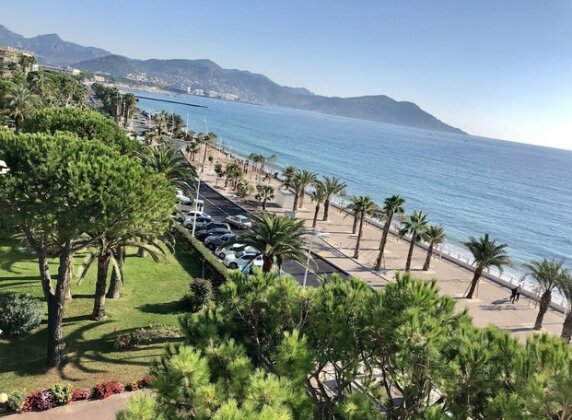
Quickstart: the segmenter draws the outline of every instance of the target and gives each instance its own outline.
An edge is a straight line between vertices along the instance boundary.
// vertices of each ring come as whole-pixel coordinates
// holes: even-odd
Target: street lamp
[[[199,196],[200,186],[201,180],[199,175],[197,178],[197,191],[195,203],[195,211],[193,219],[192,230],[192,236],[194,237],[195,234],[196,222],[198,208]]]
[[[314,232],[311,236],[307,259],[303,281],[303,288],[305,288],[306,287],[308,271],[309,271],[309,265],[313,246],[314,238],[323,238],[328,237],[331,235],[329,233],[325,232]]]

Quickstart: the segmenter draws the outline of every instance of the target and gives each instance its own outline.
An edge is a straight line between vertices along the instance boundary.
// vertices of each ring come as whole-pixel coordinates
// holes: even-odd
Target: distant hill
[[[74,63],[110,55],[111,53],[102,49],[91,47],[86,47],[69,42],[64,41],[56,34],[39,35],[31,38],[26,38],[18,34],[11,31],[4,26],[0,25],[0,46],[6,45],[30,51],[37,55],[39,62],[43,64],[56,65],[70,65]]]
[[[304,88],[296,88],[279,85],[263,75],[235,69],[224,69],[209,59],[191,60],[182,59],[160,60],[156,59],[139,60],[112,54],[99,48],[87,47],[64,41],[57,34],[41,35],[28,39],[0,25],[0,45],[8,45],[29,50],[37,54],[40,63],[55,65],[70,65],[86,71],[104,73],[117,77],[157,83],[172,89],[182,91],[190,90],[194,94],[254,103],[283,106],[320,112],[330,114],[418,128],[457,133],[464,133],[460,129],[447,125],[411,102],[400,102],[383,95],[343,98],[316,95]]]

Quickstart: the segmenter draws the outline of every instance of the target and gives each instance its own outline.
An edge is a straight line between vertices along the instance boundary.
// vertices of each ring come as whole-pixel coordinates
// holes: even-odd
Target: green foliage
[[[140,394],[129,399],[125,408],[117,413],[116,418],[118,420],[160,420],[164,418],[161,413],[157,411],[157,404],[155,399],[151,395],[145,394]]]
[[[72,395],[73,389],[72,385],[68,384],[56,384],[49,387],[52,394],[54,402],[58,405],[64,405],[72,400]]]
[[[175,338],[179,338],[180,336],[178,329],[163,325],[149,325],[149,326],[137,329],[127,333],[117,335],[114,344],[114,349],[119,350],[127,350],[137,348],[144,345],[163,342]]]
[[[26,293],[11,292],[9,293],[0,294],[0,330],[5,334],[11,336],[23,335],[28,333],[39,325],[42,319],[43,311],[43,304],[37,299]]]
[[[71,105],[82,107],[86,105],[87,101],[87,87],[80,82],[79,78],[53,71],[45,71],[41,70],[36,72],[30,72],[27,77],[27,82],[32,92],[33,92],[41,98],[42,105],[48,107],[54,106],[61,107],[68,107]]]
[[[185,294],[181,300],[183,307],[191,312],[197,312],[203,307],[209,303],[212,297],[212,286],[210,281],[200,278],[196,278],[191,281],[190,286],[190,290]]]
[[[29,133],[40,132],[54,134],[58,132],[67,132],[76,134],[80,138],[88,140],[99,140],[104,143],[117,149],[122,153],[131,154],[135,152],[139,146],[137,142],[129,138],[122,129],[115,124],[112,120],[95,111],[86,109],[82,110],[73,107],[61,108],[54,107],[50,108],[43,108],[36,111],[31,115],[22,123],[21,128],[22,132]]]
[[[11,411],[17,413],[19,413],[22,409],[26,400],[26,396],[24,392],[18,391],[10,394],[6,403],[6,407]]]

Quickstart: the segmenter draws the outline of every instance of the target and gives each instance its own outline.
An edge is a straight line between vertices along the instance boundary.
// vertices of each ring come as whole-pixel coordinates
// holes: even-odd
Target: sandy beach
[[[442,293],[452,296],[457,302],[456,309],[460,311],[467,307],[477,326],[482,327],[492,323],[522,339],[535,332],[533,327],[537,312],[535,300],[522,295],[520,300],[512,305],[509,301],[510,288],[488,279],[481,279],[478,291],[478,298],[470,300],[463,298],[472,278],[472,271],[437,255],[432,259],[430,271],[423,271],[422,267],[426,257],[426,250],[417,245],[414,251],[411,272],[414,276],[424,280],[436,279]],[[390,235],[385,251],[385,269],[380,272],[373,271],[382,230],[373,224],[365,223],[359,259],[352,258],[357,236],[351,234],[353,218],[338,208],[331,208],[328,222],[321,221],[322,210],[316,230],[329,233],[328,238],[315,238],[312,249],[318,254],[348,273],[365,281],[374,289],[379,289],[394,278],[396,272],[404,269],[409,244],[407,240]],[[550,308],[544,319],[543,330],[560,336],[564,315],[560,311]],[[307,228],[311,227],[314,210],[314,205],[308,195],[304,198],[304,208],[297,210],[297,218],[304,220]],[[204,173],[201,173],[201,179],[213,187],[216,182],[216,175],[213,170],[215,164],[209,165],[207,161]],[[208,154],[212,155],[215,162],[225,164],[231,161],[229,157],[212,147]],[[224,182],[218,181],[218,191],[237,202],[241,201],[231,190],[222,188]],[[282,214],[293,209],[280,207],[274,203],[269,203],[267,211]],[[252,169],[246,177],[253,184],[257,184]],[[281,183],[271,178],[268,182],[277,189]],[[201,166],[198,162],[202,155],[202,151],[196,155],[194,164]]]

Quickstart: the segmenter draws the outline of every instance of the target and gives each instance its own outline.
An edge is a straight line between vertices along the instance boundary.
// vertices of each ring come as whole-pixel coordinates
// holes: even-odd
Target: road
[[[204,202],[205,207],[204,211],[211,216],[217,221],[223,221],[227,216],[232,215],[245,214],[245,211],[239,206],[221,195],[212,188],[206,184],[201,183],[200,192],[200,197]],[[311,287],[319,286],[320,282],[319,276],[327,276],[334,273],[339,273],[342,277],[347,278],[346,274],[338,270],[337,268],[318,256],[314,256],[313,260],[310,264],[311,269],[314,273],[310,271],[307,278],[307,285]],[[288,260],[283,263],[282,269],[286,272],[294,277],[298,283],[302,284],[305,270],[305,266],[299,262],[294,260]],[[242,233],[240,229],[232,230],[237,234]]]

